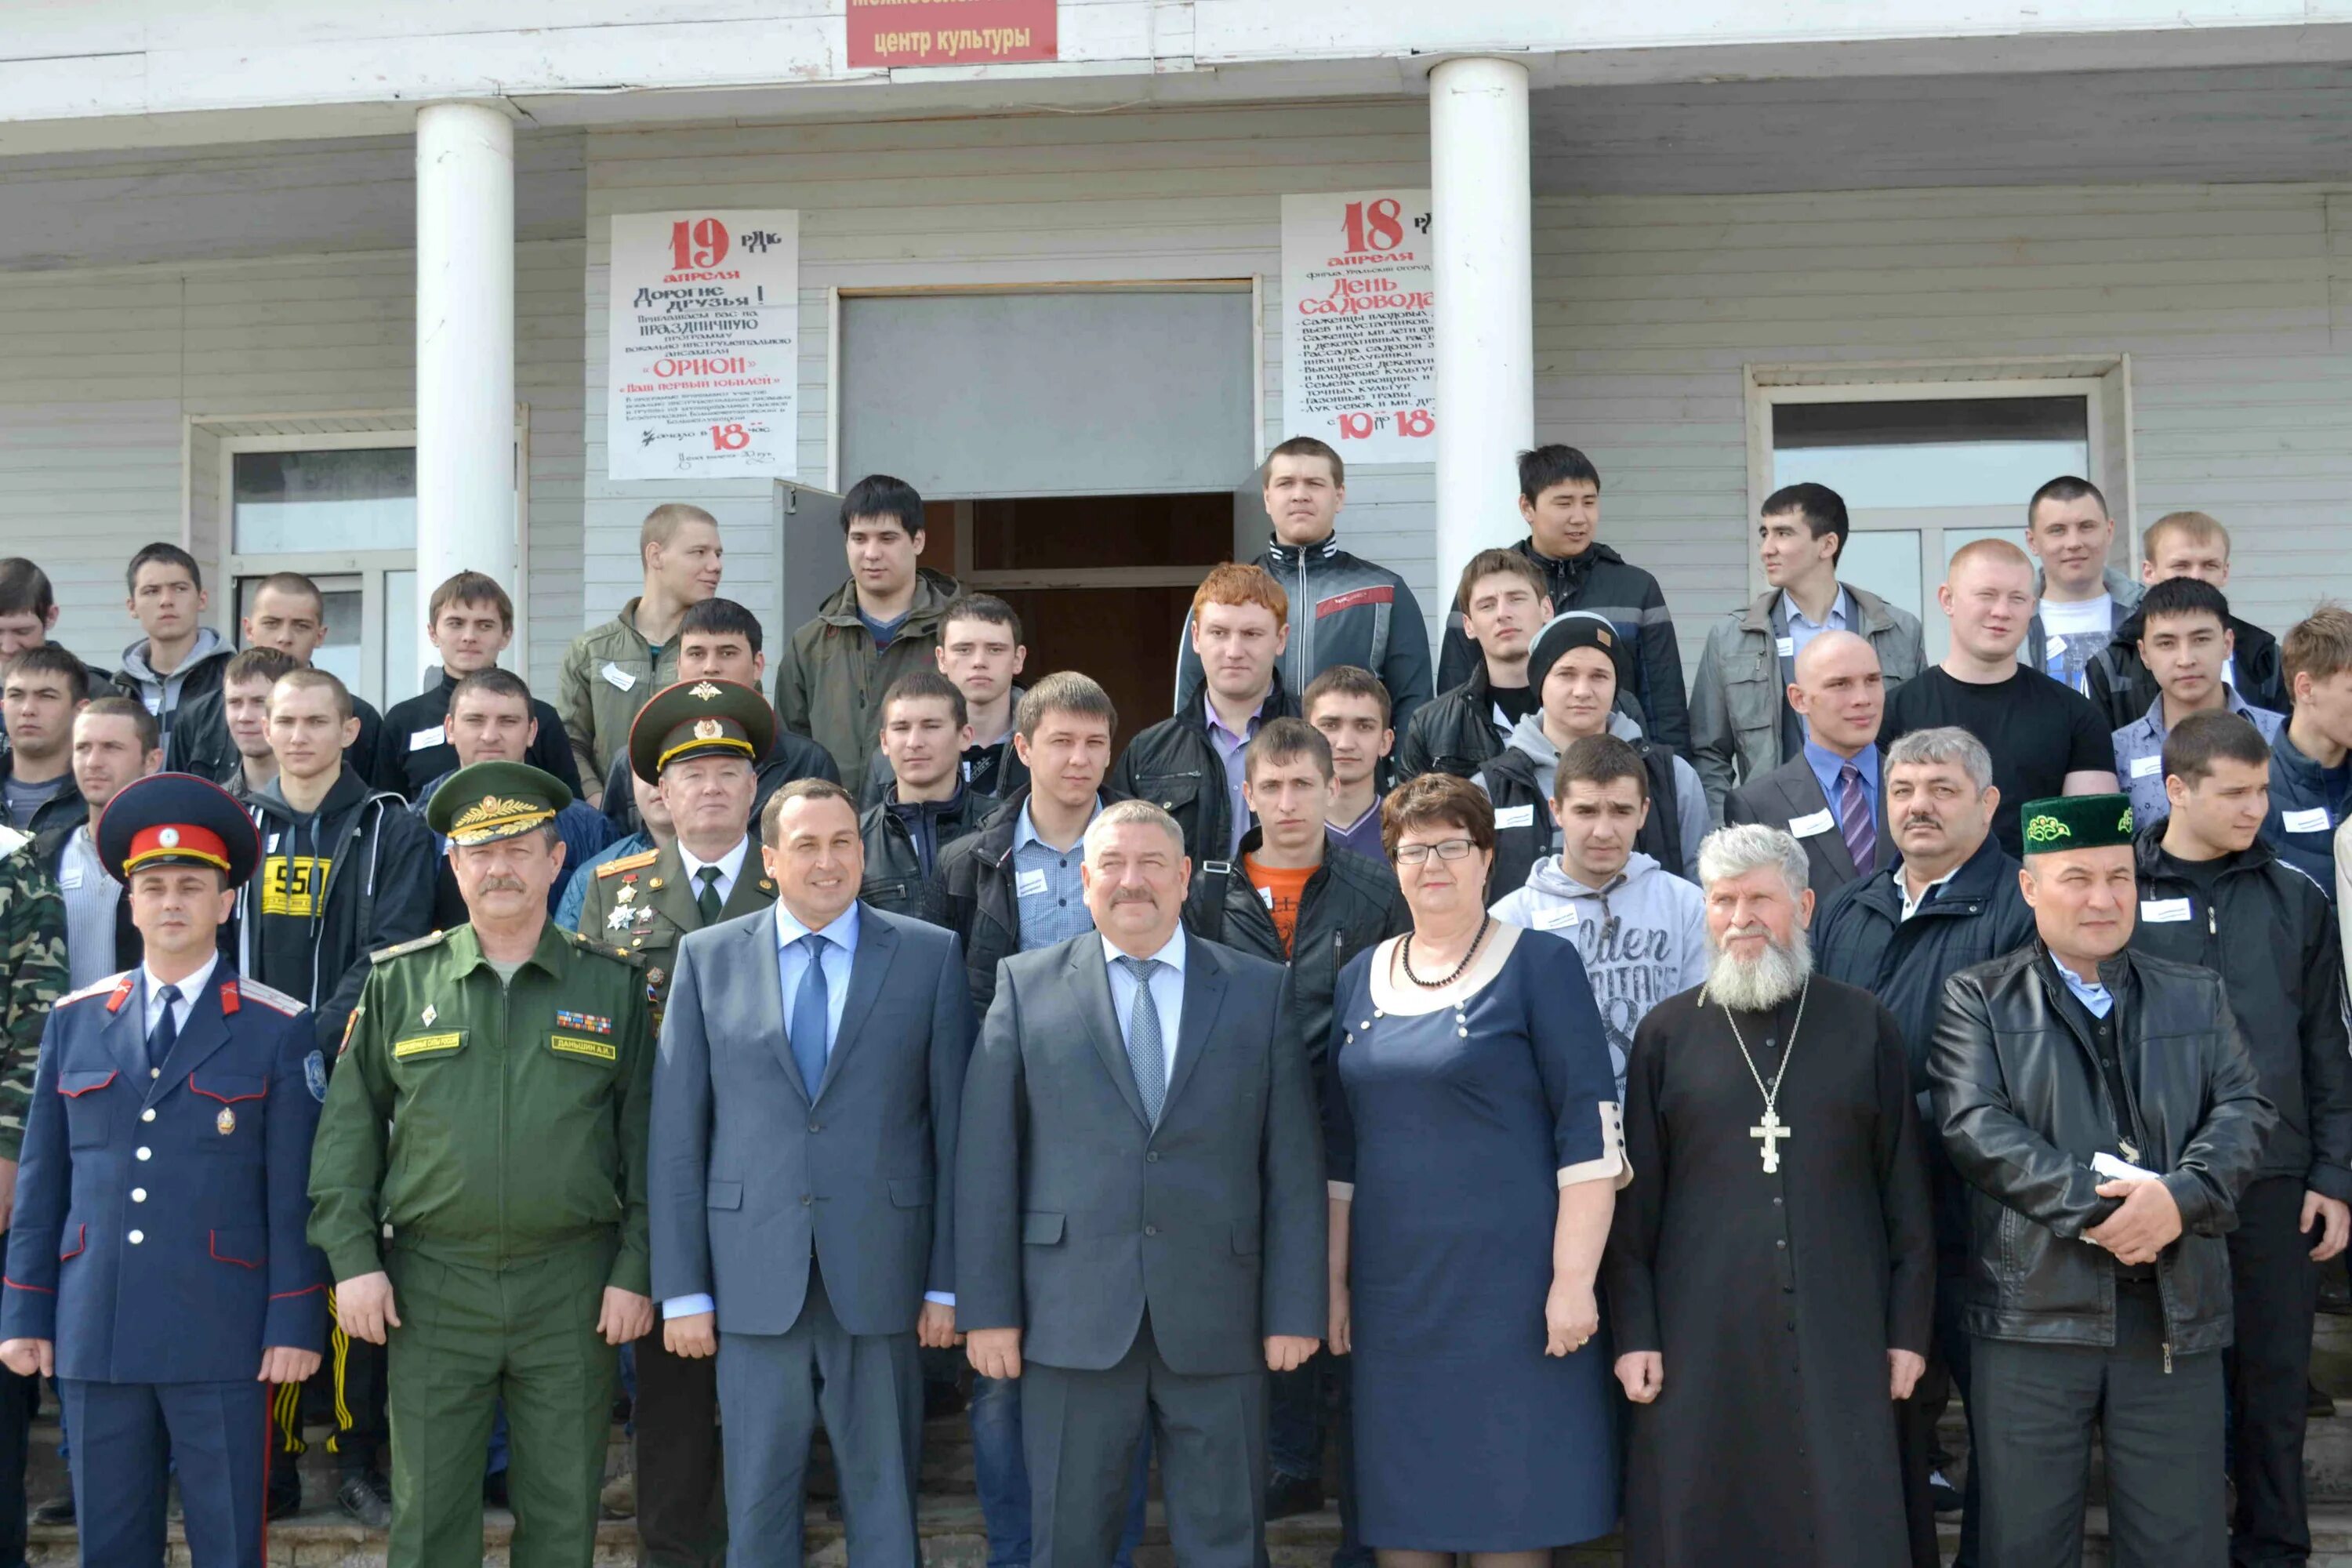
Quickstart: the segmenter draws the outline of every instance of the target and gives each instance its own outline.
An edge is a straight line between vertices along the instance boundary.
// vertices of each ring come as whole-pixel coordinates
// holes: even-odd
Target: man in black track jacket
[[[2343,1011],[2343,972],[2336,917],[2323,890],[2260,840],[2272,751],[2252,724],[2235,713],[2210,710],[2187,716],[2168,736],[2163,757],[2170,816],[2139,833],[2135,847],[2141,910],[2131,947],[2221,974],[2264,1095],[2279,1115],[2238,1202],[2238,1225],[2228,1238],[2236,1331],[2228,1363],[2237,1503],[2231,1555],[2236,1563],[2301,1562],[2311,1551],[2303,1483],[2303,1444],[2317,1276],[2315,1264],[2344,1249],[2352,1215],[2352,1067]]]

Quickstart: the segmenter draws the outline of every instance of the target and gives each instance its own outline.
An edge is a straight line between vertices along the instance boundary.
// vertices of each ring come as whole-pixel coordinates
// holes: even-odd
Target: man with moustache
[[[1850,884],[1817,916],[1812,934],[1820,973],[1874,993],[1896,1019],[1906,1047],[1910,1085],[1923,1118],[1931,1115],[1927,1059],[1946,980],[1961,970],[2015,950],[2033,936],[2033,918],[2018,888],[2018,866],[1990,832],[2000,796],[1985,746],[1963,729],[1943,727],[1913,731],[1893,744],[1883,760],[1888,827],[1896,851],[1891,868]],[[1973,1568],[1978,1560],[1977,1468],[1970,1467],[1963,1493],[1942,1477],[1936,1434],[1951,1393],[1967,1394],[1969,1341],[1962,1327],[1962,1289],[1969,1254],[1968,1192],[1936,1136],[1923,1138],[1934,1207],[1937,1249],[1936,1329],[1926,1376],[1897,1415],[1906,1455],[1904,1479],[1915,1544],[1935,1542],[1934,1512],[1963,1509],[1958,1568]]]
[[[1747,824],[1708,835],[1698,856],[1711,956],[1706,984],[1653,1007],[1636,1031],[1625,1102],[1626,1158],[1637,1175],[1619,1197],[1604,1269],[1622,1387],[1635,1406],[1626,1479],[1627,1563],[1641,1568],[1714,1563],[1888,1564],[1907,1555],[1894,1410],[1923,1373],[1932,1316],[1932,1228],[1917,1126],[1897,1023],[1868,992],[1815,975],[1805,932],[1813,904],[1802,847],[1779,828]]]
[[[2137,912],[2130,805],[2120,794],[2031,800],[2019,814],[2026,853],[2019,887],[2034,913],[2038,940],[1948,982],[1929,1063],[1937,1121],[1951,1161],[1973,1190],[1965,1327],[1973,1337],[1971,1390],[1984,1561],[2008,1568],[2051,1568],[2079,1563],[2095,1429],[2104,1437],[2110,1547],[2117,1565],[2218,1565],[2227,1561],[2222,1354],[2233,1334],[2227,1234],[2238,1224],[2237,1204],[2274,1122],[2220,976],[2128,947]]]

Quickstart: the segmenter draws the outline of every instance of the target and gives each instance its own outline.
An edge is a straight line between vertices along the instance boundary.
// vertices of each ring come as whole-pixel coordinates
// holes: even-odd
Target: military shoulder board
[[[643,955],[631,950],[615,946],[567,930],[562,933],[574,946],[598,955],[625,963],[634,967],[642,966]]]
[[[618,858],[596,867],[596,874],[599,879],[643,868],[651,864],[659,858],[659,848],[643,851],[637,854]]]
[[[446,940],[447,932],[437,930],[425,936],[371,952],[371,962],[379,963],[438,944]]]
[[[237,991],[244,999],[262,1005],[290,1017],[303,1011],[305,1005],[299,1000],[278,990],[246,977],[240,976],[235,982]]]
[[[118,974],[109,975],[58,998],[53,1005],[58,1007],[96,996],[111,994],[125,980],[132,979],[131,971]]]

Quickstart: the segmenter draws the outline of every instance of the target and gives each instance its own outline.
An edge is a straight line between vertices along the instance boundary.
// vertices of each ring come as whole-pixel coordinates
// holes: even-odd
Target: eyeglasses
[[[1475,847],[1469,837],[1457,837],[1433,843],[1402,843],[1397,846],[1394,858],[1399,865],[1421,865],[1433,854],[1444,861],[1458,861],[1470,856]]]

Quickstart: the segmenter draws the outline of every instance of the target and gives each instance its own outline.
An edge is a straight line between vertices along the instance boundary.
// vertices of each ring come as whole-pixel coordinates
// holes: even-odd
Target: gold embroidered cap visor
[[[735,756],[756,766],[774,746],[775,721],[772,708],[756,689],[736,682],[703,679],[672,685],[651,697],[632,725],[628,752],[633,772],[646,782],[657,782],[662,770],[674,763],[705,755]]]
[[[2024,856],[2132,844],[2135,824],[2128,797],[2118,793],[2045,798],[2026,803],[2020,811]]]
[[[552,774],[521,763],[487,760],[456,771],[433,795],[426,810],[427,826],[457,846],[476,846],[533,831],[551,822],[573,799],[570,789]]]

